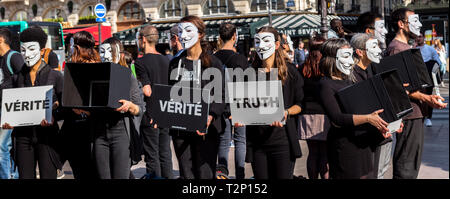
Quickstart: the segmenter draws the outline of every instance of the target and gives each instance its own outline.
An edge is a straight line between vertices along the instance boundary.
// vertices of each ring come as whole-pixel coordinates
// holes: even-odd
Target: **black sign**
[[[419,49],[410,49],[382,59],[379,64],[374,64],[376,73],[380,73],[392,70],[397,69],[399,75],[404,84],[408,83],[410,85],[406,89],[411,92],[413,92],[433,85],[428,73],[427,68],[423,60],[421,53]]]
[[[406,91],[396,70],[391,70],[377,75],[364,81],[359,82],[353,85],[340,90],[337,94],[339,101],[343,108],[343,112],[351,114],[369,114],[380,109],[385,109],[379,116],[388,123],[394,122],[412,112],[412,108],[408,97]]]
[[[125,67],[112,63],[67,63],[65,68],[64,77],[64,82],[62,102],[62,106],[74,108],[81,108],[86,109],[97,108],[115,109],[121,106],[120,99],[129,100],[130,98],[131,74],[131,70]]]
[[[151,110],[149,110],[150,116],[153,120],[155,120],[158,126],[164,128],[168,128],[194,132],[198,130],[203,133],[208,132],[206,127],[209,110],[209,103],[207,103],[201,97],[197,96],[198,100],[191,96],[195,95],[202,94],[202,89],[198,88],[190,88],[170,86],[166,85],[154,84],[152,87],[152,95],[150,99],[150,104]],[[191,97],[185,100],[171,98],[171,91],[178,96],[182,96],[182,92],[188,92]],[[209,102],[209,96],[207,96],[208,101]]]

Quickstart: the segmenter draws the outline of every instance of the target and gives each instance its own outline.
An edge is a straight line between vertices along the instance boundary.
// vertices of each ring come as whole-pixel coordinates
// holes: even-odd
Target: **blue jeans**
[[[235,147],[235,163],[236,179],[245,179],[245,171],[244,164],[245,166],[246,144],[246,134],[245,127],[234,128],[234,134],[233,139]],[[233,127],[230,119],[225,119],[226,127],[224,133],[220,135],[220,142],[218,156],[218,164],[228,167],[228,156],[232,135],[232,129]]]
[[[0,179],[18,179],[18,174],[16,169],[15,171],[13,160],[12,162],[10,151],[12,147],[11,136],[12,130],[2,129],[0,127]]]

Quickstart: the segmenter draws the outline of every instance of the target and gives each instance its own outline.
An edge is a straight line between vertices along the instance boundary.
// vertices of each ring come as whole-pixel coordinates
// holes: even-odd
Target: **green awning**
[[[292,36],[302,36],[311,35],[315,31],[320,32],[321,23],[321,19],[320,15],[316,14],[296,14],[294,15],[286,15],[274,16],[272,19],[272,27],[276,28],[279,31],[285,34]],[[327,17],[328,21],[337,18],[342,20],[344,25],[351,25],[356,24],[357,18],[356,16],[342,16],[328,15]],[[265,19],[251,25],[250,30],[251,28],[251,35],[254,35],[259,28],[265,26],[269,26],[269,19],[265,17]]]

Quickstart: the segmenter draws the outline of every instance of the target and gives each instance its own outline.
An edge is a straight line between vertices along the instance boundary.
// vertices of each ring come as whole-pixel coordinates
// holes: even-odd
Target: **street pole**
[[[384,20],[385,16],[385,7],[384,9],[385,5],[385,0],[381,0],[381,6],[380,4],[381,10],[382,19]]]
[[[101,23],[98,23],[98,27],[99,37],[99,45],[100,45],[102,41],[101,38]]]
[[[326,0],[321,0],[321,28],[320,28],[322,36],[324,39],[328,39],[327,35],[328,31],[327,22],[328,24],[327,15],[327,4]]]
[[[272,4],[272,0],[267,0],[268,2],[267,1],[268,6],[268,10],[269,22],[269,26],[272,26],[272,16],[271,12]]]

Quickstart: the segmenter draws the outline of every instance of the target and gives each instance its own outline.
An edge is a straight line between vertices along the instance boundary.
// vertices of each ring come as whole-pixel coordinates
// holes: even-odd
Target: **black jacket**
[[[53,111],[53,117],[54,121],[52,126],[47,127],[37,126],[30,126],[18,127],[14,128],[13,133],[13,137],[24,136],[35,138],[41,142],[49,146],[50,156],[57,169],[62,169],[63,164],[60,160],[60,155],[59,153],[60,145],[59,128],[57,122],[61,119],[58,115],[59,107]],[[63,84],[63,77],[61,72],[54,70],[43,61],[42,62],[40,68],[37,73],[34,86],[42,86],[53,85],[53,102],[57,101],[61,104]],[[17,88],[29,87],[33,87],[29,73],[31,68],[24,66],[18,75],[17,80]],[[13,148],[13,158],[16,158],[15,154],[15,150],[14,143]]]

